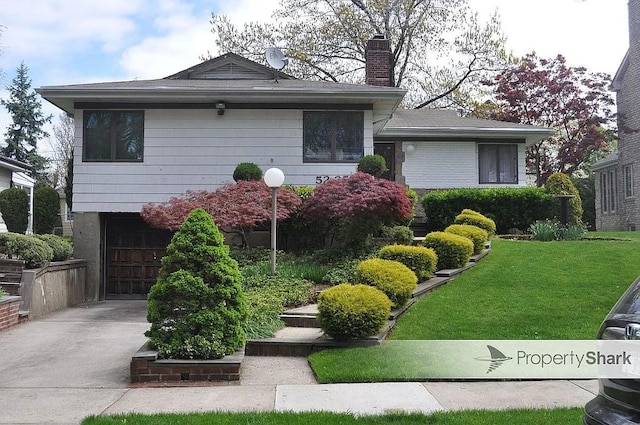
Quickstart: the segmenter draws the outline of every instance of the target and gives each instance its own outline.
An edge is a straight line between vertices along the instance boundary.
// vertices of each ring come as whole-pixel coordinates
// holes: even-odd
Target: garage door
[[[145,298],[155,281],[160,268],[161,260],[172,237],[172,232],[150,228],[138,215],[112,215],[105,218],[106,235],[106,261],[105,274],[106,298]]]

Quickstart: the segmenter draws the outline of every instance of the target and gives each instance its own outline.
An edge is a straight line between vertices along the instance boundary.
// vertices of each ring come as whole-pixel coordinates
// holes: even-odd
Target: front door
[[[374,143],[374,154],[384,156],[388,170],[380,177],[390,180],[395,181],[395,143]]]
[[[145,298],[155,281],[161,265],[161,260],[172,237],[172,232],[150,228],[138,215],[129,215],[115,214],[106,217],[105,221],[106,231],[106,267],[105,274],[106,298]]]

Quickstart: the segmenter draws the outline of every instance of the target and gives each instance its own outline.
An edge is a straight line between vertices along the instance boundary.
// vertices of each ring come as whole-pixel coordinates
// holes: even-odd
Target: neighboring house
[[[637,230],[640,225],[640,201],[637,194],[640,189],[640,103],[637,99],[640,95],[640,0],[630,0],[628,4],[629,22],[629,48],[612,82],[611,89],[616,92],[616,98],[618,117],[618,130],[619,136],[618,151],[597,162],[592,168],[595,174],[596,188],[596,230]]]
[[[145,226],[138,214],[144,203],[166,201],[189,190],[212,190],[232,180],[234,167],[241,162],[254,162],[262,168],[279,167],[285,172],[287,185],[312,185],[354,173],[361,157],[376,152],[386,157],[391,169],[387,177],[419,189],[466,187],[525,186],[524,146],[549,136],[548,129],[517,124],[460,118],[454,112],[398,109],[405,94],[403,89],[390,87],[389,42],[376,37],[367,44],[367,85],[359,85],[299,80],[231,53],[225,54],[163,79],[46,87],[36,90],[46,99],[75,117],[76,129],[73,196],[75,257],[87,259],[87,282],[96,282],[87,288],[87,300],[109,297],[143,296],[152,285],[170,234]]]
[[[31,169],[29,165],[13,159],[2,156],[0,156],[0,191],[13,187],[17,187],[26,191],[29,197],[29,215],[26,233],[29,234],[33,233],[33,193],[35,180],[27,174]],[[0,213],[0,232],[6,232],[8,231],[2,215]]]
[[[67,204],[66,199],[66,195],[63,187],[57,190],[60,198],[60,213],[62,228],[60,228],[62,236],[72,236],[73,223],[72,212]]]

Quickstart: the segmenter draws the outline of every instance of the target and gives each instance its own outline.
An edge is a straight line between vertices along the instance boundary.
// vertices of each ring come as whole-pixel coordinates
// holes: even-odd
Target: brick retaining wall
[[[19,318],[19,309],[21,298],[16,296],[5,296],[0,298],[0,331],[7,329],[18,324]]]

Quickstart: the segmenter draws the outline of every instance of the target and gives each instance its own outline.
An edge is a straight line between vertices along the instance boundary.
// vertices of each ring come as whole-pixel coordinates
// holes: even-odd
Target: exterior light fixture
[[[224,101],[218,101],[215,105],[218,111],[218,115],[220,116],[224,115],[226,107],[226,105]]]
[[[271,230],[271,249],[270,254],[271,276],[275,276],[276,264],[276,245],[277,201],[277,190],[284,182],[285,177],[283,172],[278,168],[270,168],[265,173],[263,179],[267,186],[271,188],[272,192],[272,207]]]

